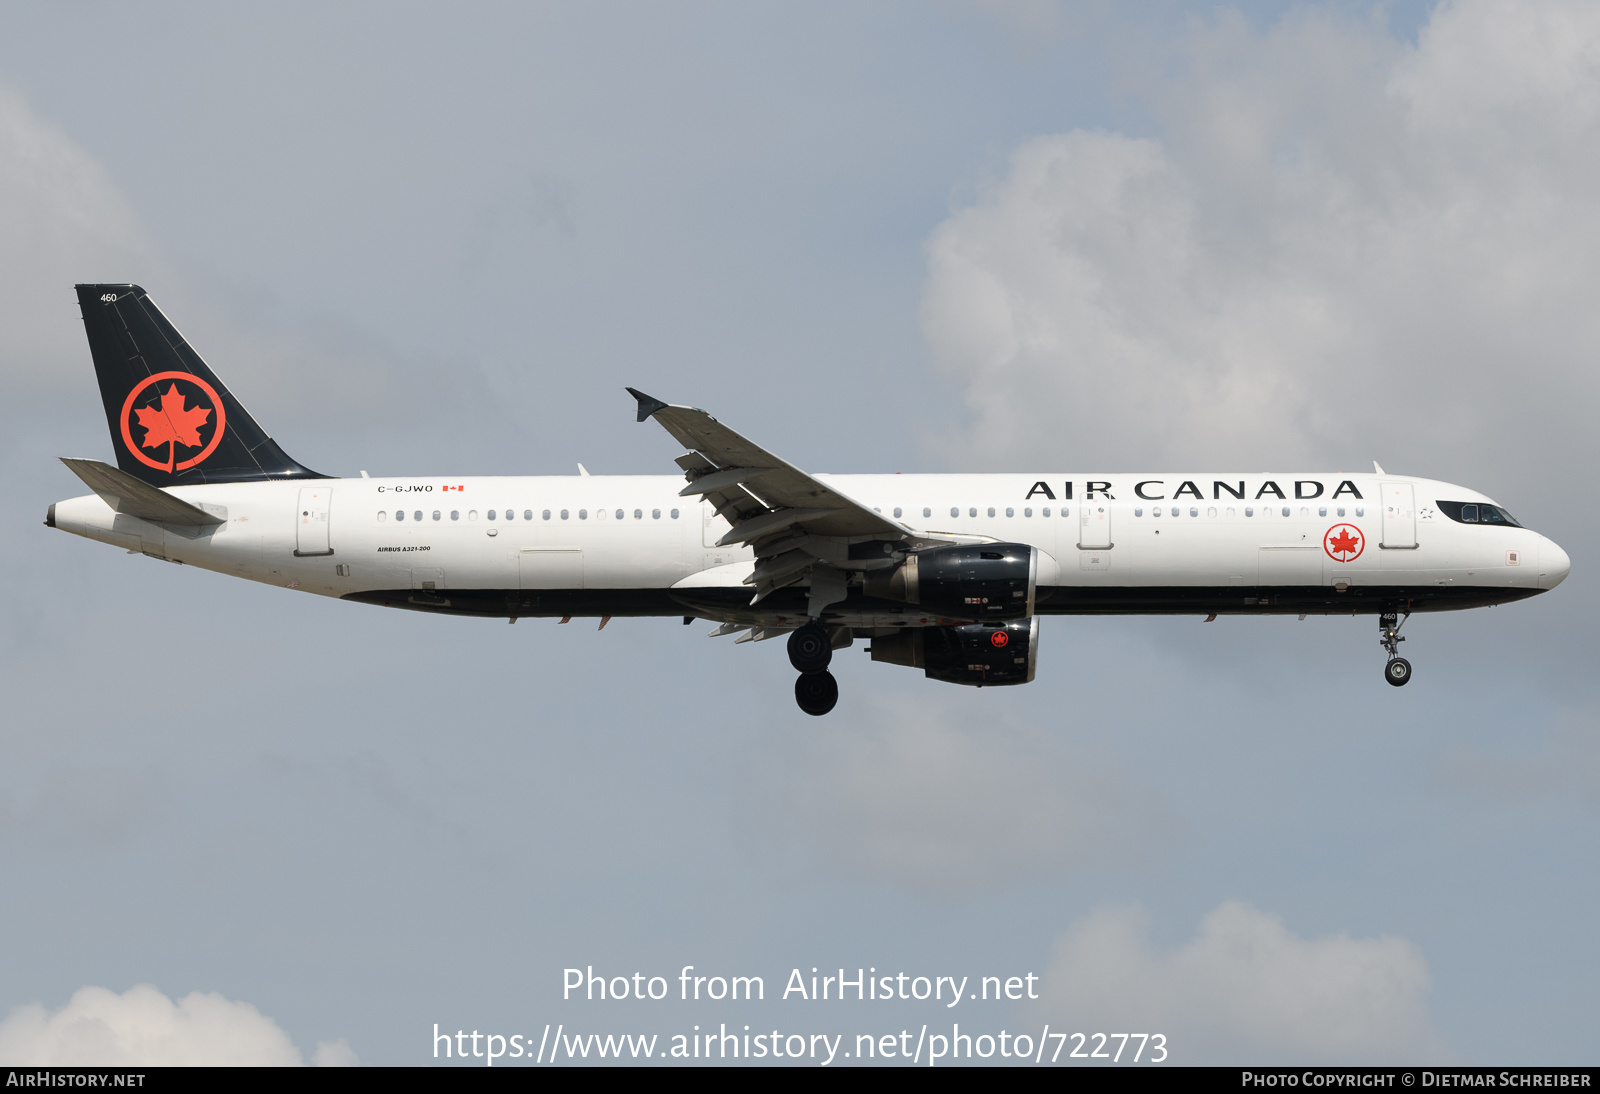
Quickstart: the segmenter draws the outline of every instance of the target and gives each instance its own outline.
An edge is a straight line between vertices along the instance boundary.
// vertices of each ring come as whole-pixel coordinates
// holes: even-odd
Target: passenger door
[[[1416,538],[1416,517],[1413,487],[1410,483],[1387,483],[1382,483],[1382,536],[1379,546],[1384,549],[1414,549],[1418,546]]]
[[[299,503],[296,514],[297,526],[295,556],[326,556],[334,553],[330,545],[329,521],[331,497],[331,489],[325,487],[301,488],[298,493]]]

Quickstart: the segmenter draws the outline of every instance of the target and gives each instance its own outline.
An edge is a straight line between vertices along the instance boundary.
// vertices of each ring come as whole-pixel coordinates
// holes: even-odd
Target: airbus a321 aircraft
[[[654,418],[686,451],[675,460],[682,475],[633,476],[332,478],[299,465],[270,438],[137,285],[76,286],[118,464],[64,459],[94,493],[51,505],[48,526],[150,556],[308,593],[409,610],[507,619],[648,616],[711,620],[740,643],[786,636],[800,709],[817,716],[834,708],[839,690],[828,668],[833,652],[865,639],[872,660],[921,669],[931,679],[977,687],[1026,683],[1034,679],[1042,614],[1370,614],[1378,617],[1387,683],[1404,686],[1413,670],[1397,649],[1409,613],[1497,605],[1551,590],[1569,573],[1568,554],[1484,495],[1456,485],[1383,473],[1337,472],[917,475],[811,475],[767,451],[701,410],[668,404],[636,391],[638,422]]]

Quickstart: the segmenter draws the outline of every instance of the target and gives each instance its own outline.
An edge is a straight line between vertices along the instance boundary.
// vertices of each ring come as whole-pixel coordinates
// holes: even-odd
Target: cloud
[[[0,84],[0,251],[7,259],[0,267],[0,376],[14,392],[93,392],[92,371],[72,286],[95,281],[140,283],[191,343],[251,407],[348,424],[348,411],[355,407],[391,418],[417,413],[404,369],[396,370],[386,348],[324,317],[297,330],[273,330],[272,299],[255,287],[207,286],[154,240],[101,163],[54,124],[39,116],[19,94]]]
[[[175,1002],[151,985],[138,985],[119,995],[105,988],[85,987],[76,992],[65,1006],[52,1012],[37,1003],[17,1008],[0,1024],[0,1064],[25,1066],[300,1066],[305,1061],[285,1031],[248,1003],[231,1001],[216,993],[193,992]],[[358,1061],[343,1039],[319,1044],[312,1059],[318,1066],[352,1066]]]
[[[1600,209],[1591,187],[1600,163],[1600,8],[1569,1],[1525,10],[1466,0],[1439,5],[1413,49],[1391,39],[1380,24],[1300,9],[1264,32],[1226,10],[1185,37],[1151,101],[1163,124],[1155,139],[1084,129],[1033,139],[1015,151],[1006,169],[931,234],[922,315],[924,334],[941,368],[963,386],[972,428],[950,440],[952,465],[1144,466],[1329,464],[1357,468],[1373,457],[1412,474],[1579,458],[1596,393],[1600,314],[1589,297],[1600,278]]]
[[[1376,1063],[1439,1058],[1442,1051],[1426,1006],[1431,981],[1424,961],[1414,944],[1399,938],[1357,939],[1341,934],[1306,940],[1292,933],[1279,918],[1232,900],[1207,914],[1194,938],[1173,952],[1160,952],[1150,943],[1147,915],[1132,908],[1100,910],[1074,925],[1056,942],[1042,986],[1041,1017],[1077,1030],[1162,1032],[1174,1063]]]
[[[101,164],[55,126],[38,117],[18,94],[0,85],[0,249],[8,258],[0,267],[0,373],[10,385],[54,387],[65,370],[84,366],[87,359],[71,285],[88,280],[125,281],[165,272],[168,266]]]
[[[1114,761],[1086,750],[1071,755],[1058,738],[1009,723],[1004,717],[967,718],[928,700],[881,706],[863,722],[827,727],[806,763],[797,768],[791,794],[808,836],[831,862],[844,864],[852,871],[914,885],[985,882],[1119,861],[1148,861],[1174,827],[1161,801],[1149,790],[1135,790],[1121,778]]]

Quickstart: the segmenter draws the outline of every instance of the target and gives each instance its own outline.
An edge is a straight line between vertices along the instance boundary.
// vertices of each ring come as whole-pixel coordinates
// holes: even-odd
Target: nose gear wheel
[[[1398,644],[1406,640],[1405,636],[1399,635],[1400,628],[1409,617],[1410,612],[1406,611],[1403,616],[1393,612],[1381,614],[1379,619],[1380,633],[1380,643],[1388,652],[1388,660],[1384,670],[1384,678],[1390,685],[1398,687],[1407,684],[1411,678],[1412,669],[1409,661],[1399,655]]]

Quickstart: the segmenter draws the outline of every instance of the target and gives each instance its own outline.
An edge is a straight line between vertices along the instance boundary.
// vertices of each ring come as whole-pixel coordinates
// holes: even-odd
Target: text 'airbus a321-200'
[[[1370,614],[1378,617],[1389,684],[1404,685],[1412,670],[1397,648],[1409,613],[1499,605],[1552,589],[1568,575],[1568,554],[1484,495],[1452,484],[1383,473],[1260,473],[809,475],[700,410],[667,404],[632,389],[640,422],[653,418],[687,451],[675,459],[681,475],[635,476],[334,478],[293,461],[263,430],[137,285],[101,284],[76,287],[118,463],[64,459],[94,493],[51,505],[47,525],[146,555],[309,593],[417,611],[501,618],[658,616],[707,619],[741,643],[786,636],[801,710],[824,715],[839,696],[829,665],[834,651],[865,639],[872,660],[922,669],[930,679],[979,687],[1027,683],[1035,678],[1040,616],[1098,614]]]

